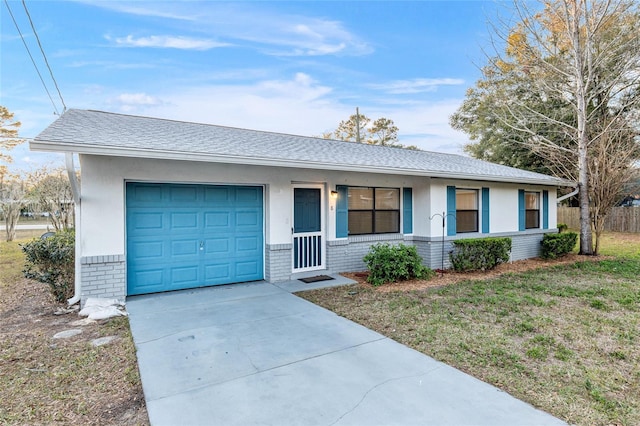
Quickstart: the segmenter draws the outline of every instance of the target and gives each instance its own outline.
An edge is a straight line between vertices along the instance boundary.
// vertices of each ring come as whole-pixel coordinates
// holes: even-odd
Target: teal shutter
[[[447,236],[455,236],[457,231],[456,226],[456,190],[455,186],[447,186],[447,215],[446,219],[447,227]]]
[[[346,238],[348,235],[348,186],[340,186],[339,184],[336,188],[338,195],[336,206],[336,238]]]
[[[518,190],[518,217],[519,231],[524,231],[526,228],[526,224],[525,217],[526,213],[525,208],[525,191],[521,189],[522,190]]]
[[[483,186],[482,191],[482,233],[490,233],[490,218],[489,214],[490,214],[489,188]]]
[[[412,202],[412,188],[403,188],[403,234],[409,234],[413,233]]]
[[[549,194],[547,190],[543,190],[543,229],[549,229]]]

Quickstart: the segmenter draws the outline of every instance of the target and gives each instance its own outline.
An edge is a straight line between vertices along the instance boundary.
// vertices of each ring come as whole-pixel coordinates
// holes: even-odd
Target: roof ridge
[[[356,145],[363,145],[371,147],[375,149],[406,149],[399,147],[370,144],[360,142],[330,138],[326,138],[315,136],[308,136],[274,131],[253,129],[234,126],[198,122],[173,119],[160,117],[156,117],[133,114],[129,114],[91,109],[87,109],[69,108],[65,114],[70,111],[88,112],[134,118],[153,120],[183,124],[189,124],[201,126],[207,126],[225,129],[252,132],[282,136],[301,138],[306,138],[316,140],[346,143]],[[452,153],[446,153],[422,149],[412,150],[410,151],[448,156],[452,156],[464,158],[471,158],[460,154]],[[479,161],[484,161],[486,160],[473,159]]]

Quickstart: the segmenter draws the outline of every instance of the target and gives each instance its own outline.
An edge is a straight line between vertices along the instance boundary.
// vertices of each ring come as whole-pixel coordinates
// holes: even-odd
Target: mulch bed
[[[512,273],[518,273],[536,269],[588,261],[599,261],[611,257],[603,256],[587,256],[575,254],[569,254],[561,258],[552,260],[537,258],[514,261],[498,265],[495,269],[487,271],[457,272],[450,270],[446,270],[442,272],[438,272],[437,276],[429,280],[409,280],[387,284],[377,287],[373,286],[366,281],[368,274],[367,272],[358,272],[342,273],[341,275],[358,282],[358,285],[374,289],[379,292],[408,291],[418,290],[449,285],[469,280],[484,280],[498,277],[505,274]]]

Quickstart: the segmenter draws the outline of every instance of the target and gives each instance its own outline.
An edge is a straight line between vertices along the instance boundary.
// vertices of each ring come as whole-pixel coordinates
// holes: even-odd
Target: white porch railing
[[[324,268],[323,267],[323,247],[322,232],[313,232],[311,233],[307,233],[295,234],[293,240],[293,268],[294,272],[299,272]]]

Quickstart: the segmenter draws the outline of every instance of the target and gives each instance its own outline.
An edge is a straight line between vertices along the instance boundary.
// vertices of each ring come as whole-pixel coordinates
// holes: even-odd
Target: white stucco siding
[[[484,186],[489,188],[489,230],[491,234],[499,233],[518,232],[518,190],[532,191],[540,193],[540,214],[542,215],[542,190],[549,190],[549,229],[554,229],[557,225],[556,188],[516,184],[432,179],[430,200],[433,207],[430,215],[446,213],[447,205],[447,186],[453,186],[457,188],[478,189],[479,205],[479,229],[481,230],[482,219],[481,190]],[[439,216],[430,221],[430,236],[437,237],[442,235],[442,221]],[[471,237],[484,235],[482,233],[464,234]],[[540,222],[542,228],[542,216]]]
[[[347,172],[328,171],[323,173],[327,178],[327,183],[328,191],[335,190],[338,185],[350,186],[373,187],[399,188],[402,196],[402,188],[411,188],[413,200],[412,208],[413,216],[413,235],[427,235],[428,229],[429,197],[429,178],[391,175],[380,175],[363,173]],[[335,228],[336,224],[335,217],[336,199],[330,199],[328,215],[328,227],[327,240],[335,240],[336,231]],[[400,231],[403,231],[402,203],[400,207],[401,215]]]
[[[557,228],[557,188],[553,187],[548,188],[549,194],[549,228],[552,229]]]
[[[291,244],[292,210],[292,184],[321,184],[326,192],[325,203],[326,240],[335,240],[335,200],[327,195],[339,185],[413,188],[413,212],[414,236],[428,231],[427,225],[429,209],[429,180],[424,178],[344,172],[257,166],[243,166],[214,163],[81,155],[82,191],[82,255],[87,256],[121,254],[125,253],[125,182],[132,181],[209,184],[261,185],[265,187],[265,244]]]
[[[519,227],[518,218],[519,220],[518,207],[518,187],[511,185],[494,185],[489,185],[490,211],[489,229],[491,233],[511,232],[518,231]]]

